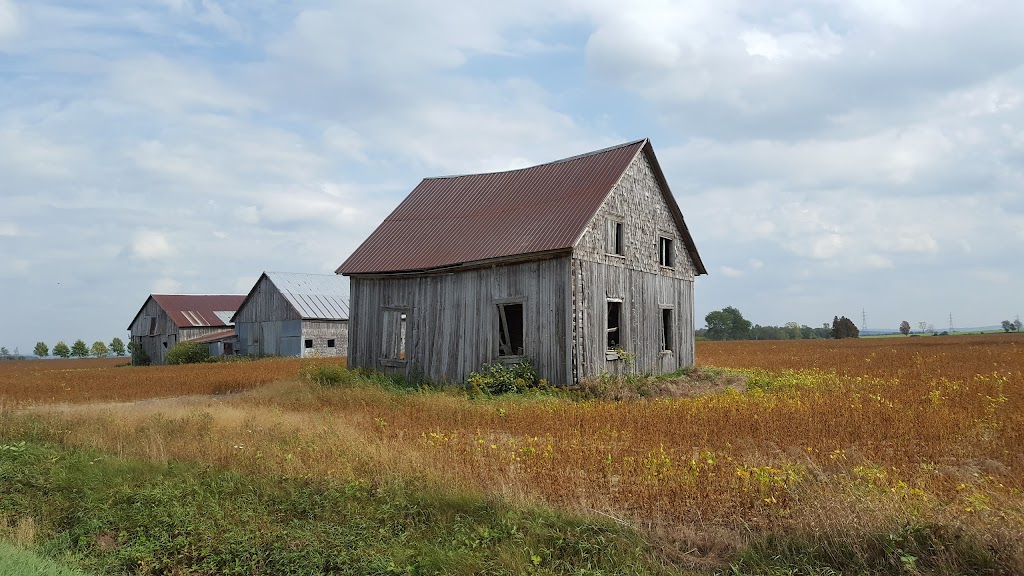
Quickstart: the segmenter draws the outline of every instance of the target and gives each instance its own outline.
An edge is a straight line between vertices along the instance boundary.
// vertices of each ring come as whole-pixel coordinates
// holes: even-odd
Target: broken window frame
[[[675,318],[674,309],[670,307],[663,307],[661,310],[661,325],[662,331],[661,336],[661,351],[664,353],[672,353],[675,349],[674,343],[675,329]]]
[[[495,307],[495,320],[493,333],[497,334],[496,357],[501,358],[507,358],[514,359],[523,357],[526,353],[526,313],[527,307],[525,298],[493,299]],[[519,306],[520,312],[519,346],[514,340],[510,325],[507,318],[507,308],[511,306]],[[502,353],[507,351],[511,353]]]
[[[381,307],[381,327],[380,334],[381,340],[380,363],[385,366],[404,366],[408,360],[409,335],[408,328],[408,323],[411,316],[411,309],[407,307],[395,306]]]
[[[663,235],[659,235],[658,248],[658,258],[659,266],[670,268],[674,268],[675,261],[674,254],[674,237]]]
[[[613,216],[608,221],[607,232],[606,253],[610,255],[624,257],[625,255],[625,246],[624,223],[622,219]]]
[[[623,349],[623,336],[624,332],[623,327],[623,300],[620,298],[606,298],[606,346],[608,351],[613,352],[619,349]],[[616,324],[612,325],[613,318]],[[613,342],[613,333],[615,337]]]

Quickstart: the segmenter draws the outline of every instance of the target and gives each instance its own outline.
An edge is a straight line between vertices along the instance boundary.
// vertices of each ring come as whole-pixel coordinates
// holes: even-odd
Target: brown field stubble
[[[542,397],[474,401],[453,393],[400,394],[371,386],[327,389],[299,382],[284,364],[201,365],[188,378],[228,385],[234,369],[235,389],[250,388],[265,371],[281,370],[275,384],[232,397],[117,406],[80,406],[42,414],[45,432],[53,438],[161,461],[194,460],[255,473],[306,477],[425,482],[498,494],[515,500],[540,501],[571,510],[612,515],[656,536],[668,550],[711,561],[770,531],[841,539],[867,533],[893,533],[908,525],[938,525],[975,538],[999,552],[1005,565],[1024,569],[1024,455],[1024,338],[1004,335],[867,340],[699,343],[700,365],[745,369],[750,382],[766,389],[693,398],[582,402]],[[139,369],[152,396],[202,392],[202,386],[181,387],[174,371]],[[10,417],[0,435],[18,434],[25,420]],[[75,401],[76,380],[71,377],[58,402]],[[89,402],[103,386],[77,387]]]

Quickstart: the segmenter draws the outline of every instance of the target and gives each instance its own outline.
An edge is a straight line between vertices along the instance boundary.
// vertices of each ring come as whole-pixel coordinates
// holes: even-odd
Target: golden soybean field
[[[582,400],[556,395],[472,399],[457,391],[400,392],[369,384],[326,388],[301,380],[302,360],[284,360],[167,367],[117,367],[105,360],[0,363],[0,438],[18,436],[30,425],[50,439],[158,461],[188,460],[255,474],[379,483],[399,481],[487,493],[518,502],[538,502],[576,512],[608,516],[641,530],[673,561],[712,566],[768,533],[798,535],[816,542],[856,541],[864,534],[897,534],[926,525],[954,538],[969,537],[998,552],[1005,566],[1024,567],[1024,337],[995,335],[893,338],[832,341],[698,342],[699,373],[713,375],[724,370],[744,376],[746,389],[688,398],[645,398],[630,401]]]

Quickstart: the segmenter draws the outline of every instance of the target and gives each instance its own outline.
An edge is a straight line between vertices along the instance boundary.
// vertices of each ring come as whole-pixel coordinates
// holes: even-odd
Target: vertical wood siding
[[[302,350],[302,343],[297,341],[301,338],[301,317],[267,277],[261,276],[252,295],[237,312],[235,316],[236,331],[239,336],[239,353],[250,355],[289,355],[298,356]]]
[[[141,312],[130,328],[130,340],[146,352],[152,364],[164,364],[167,351],[177,342],[196,338],[226,329],[222,327],[184,327],[179,329],[166,313],[154,299],[149,298],[145,304]],[[150,319],[156,317],[155,331],[150,335]]]
[[[566,257],[495,266],[453,273],[400,278],[376,278],[352,276],[350,290],[349,365],[402,372],[411,377],[424,377],[434,381],[460,382],[484,364],[498,360],[498,338],[497,301],[521,301],[524,305],[524,354],[536,367],[538,376],[558,384],[567,383],[567,306],[570,289],[570,258]],[[407,356],[404,361],[381,362],[384,308],[406,309]]]
[[[636,355],[633,370],[642,373],[663,373],[694,365],[693,281],[695,269],[665,201],[662,190],[645,156],[641,154],[629,166],[578,242],[573,254],[573,351],[577,379],[597,376],[604,370],[610,373],[621,373],[627,369],[622,360],[607,361],[607,298],[622,299],[621,337],[623,350]],[[662,308],[673,309],[673,352],[662,351]],[[624,252],[622,256],[610,254],[611,222],[623,222]],[[673,268],[660,266],[658,258],[659,236],[673,239]]]

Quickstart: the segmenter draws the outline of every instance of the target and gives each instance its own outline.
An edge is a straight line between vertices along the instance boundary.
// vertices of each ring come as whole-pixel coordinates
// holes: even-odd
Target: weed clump
[[[510,365],[501,363],[485,364],[479,372],[472,372],[467,379],[467,386],[471,394],[484,394],[493,395],[515,393],[522,393],[538,387],[535,370],[530,362],[524,359],[517,363]]]
[[[203,343],[191,342],[186,341],[177,343],[169,349],[165,357],[165,362],[170,365],[191,364],[206,362],[210,357],[208,345]]]

